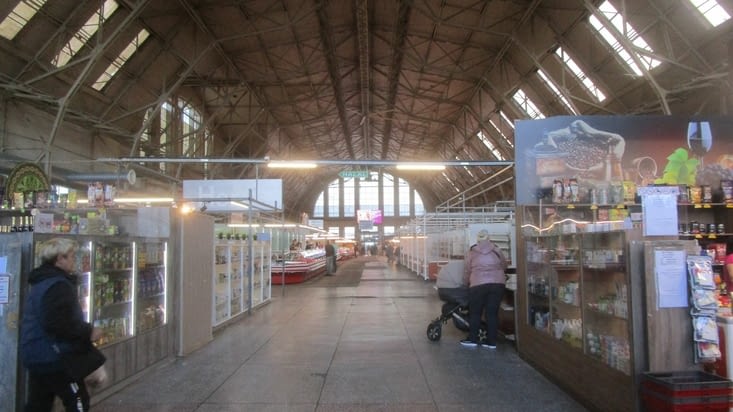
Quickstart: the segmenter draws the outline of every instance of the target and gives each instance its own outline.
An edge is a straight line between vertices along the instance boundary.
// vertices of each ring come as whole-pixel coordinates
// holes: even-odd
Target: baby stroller
[[[439,297],[444,303],[442,306],[441,315],[429,323],[426,334],[430,341],[437,341],[441,339],[442,333],[442,325],[447,323],[451,318],[456,328],[465,332],[469,332],[468,291],[468,287],[462,284],[463,266],[463,261],[451,261],[442,268],[438,274],[436,282]],[[482,322],[478,333],[479,343],[485,342],[487,334],[485,323]]]

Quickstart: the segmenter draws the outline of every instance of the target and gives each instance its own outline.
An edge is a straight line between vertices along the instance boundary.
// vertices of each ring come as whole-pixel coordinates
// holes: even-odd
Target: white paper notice
[[[9,303],[9,297],[10,293],[9,292],[10,276],[7,274],[0,274],[0,304],[5,304]]]
[[[675,195],[669,194],[649,194],[642,197],[643,224],[644,236],[678,236],[678,220],[677,199]]]
[[[686,255],[685,251],[679,250],[655,250],[654,254],[655,266],[655,277],[657,289],[657,304],[658,308],[688,307],[688,294],[686,270]]]
[[[0,273],[6,273],[7,271],[7,256],[0,256]]]

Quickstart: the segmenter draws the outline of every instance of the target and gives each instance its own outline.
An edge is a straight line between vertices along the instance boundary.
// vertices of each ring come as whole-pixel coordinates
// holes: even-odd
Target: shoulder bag
[[[105,355],[93,344],[89,343],[88,345],[84,345],[84,349],[67,352],[60,352],[58,346],[54,344],[54,348],[59,355],[62,363],[66,371],[75,381],[80,382],[94,371],[103,366],[106,361]]]

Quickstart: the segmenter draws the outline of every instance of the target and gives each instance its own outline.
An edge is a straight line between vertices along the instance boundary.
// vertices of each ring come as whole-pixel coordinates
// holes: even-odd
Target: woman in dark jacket
[[[30,291],[26,299],[21,326],[21,360],[29,372],[28,399],[25,408],[26,412],[48,412],[52,410],[55,395],[61,399],[67,411],[89,411],[89,394],[83,381],[75,381],[64,368],[59,354],[83,347],[101,336],[101,330],[93,327],[85,321],[77,294],[76,278],[74,274],[77,243],[67,238],[53,238],[41,244],[38,251],[42,264],[29,274]]]
[[[464,273],[464,282],[469,284],[469,318],[470,330],[468,338],[460,342],[462,346],[473,347],[479,345],[478,333],[481,321],[482,315],[486,318],[487,334],[486,341],[481,343],[481,346],[492,349],[496,348],[498,329],[498,312],[503,296],[506,282],[505,271],[507,264],[506,259],[498,246],[491,242],[487,230],[480,230],[477,236],[477,244],[472,246],[465,260]]]

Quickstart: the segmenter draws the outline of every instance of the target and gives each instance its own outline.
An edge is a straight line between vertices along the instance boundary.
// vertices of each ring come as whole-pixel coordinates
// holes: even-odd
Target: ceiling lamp
[[[317,167],[317,164],[315,162],[301,161],[271,161],[267,163],[268,167],[273,168],[280,168],[301,169],[312,169]]]
[[[437,163],[405,163],[403,164],[397,164],[396,167],[399,170],[411,170],[430,171],[428,170],[436,171],[445,169],[445,165]]]
[[[170,203],[174,202],[174,198],[170,197],[126,197],[128,198],[122,197],[113,199],[115,203]]]

